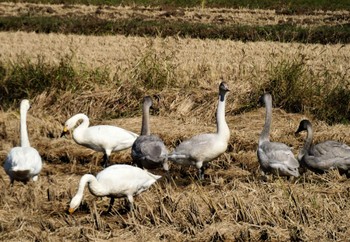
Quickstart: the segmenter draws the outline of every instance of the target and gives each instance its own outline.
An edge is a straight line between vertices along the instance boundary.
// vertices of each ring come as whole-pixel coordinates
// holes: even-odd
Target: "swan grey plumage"
[[[299,164],[297,160],[296,160],[292,151],[290,147],[285,144],[277,142],[271,142],[269,137],[270,129],[272,118],[272,98],[270,94],[266,93],[260,97],[260,101],[265,104],[266,111],[265,122],[264,127],[260,135],[259,140],[257,154],[260,165],[261,170],[265,173],[271,173],[276,174],[282,176],[292,176],[299,177],[299,170],[298,172]]]
[[[82,123],[75,128],[73,132],[73,138],[76,143],[99,152],[103,152],[103,166],[107,168],[108,164],[109,158],[112,152],[120,151],[131,147],[138,135],[130,131],[121,128],[116,126],[107,125],[103,125],[89,126],[89,119],[84,113],[80,113],[73,116],[66,121],[64,127],[61,137],[71,129],[74,128],[79,120],[82,120]]]
[[[99,172],[96,177],[90,174],[86,174],[81,177],[76,195],[71,199],[69,211],[72,214],[79,206],[82,200],[84,189],[87,183],[90,191],[94,196],[102,197],[105,196],[110,197],[110,205],[108,210],[110,211],[115,199],[125,197],[128,199],[131,211],[133,208],[133,197],[141,193],[146,190],[161,177],[148,172],[137,167],[128,165],[116,164],[117,165],[112,165]]]
[[[30,146],[27,129],[26,120],[27,111],[29,110],[30,104],[28,100],[25,99],[21,101],[20,108],[20,140],[21,146],[12,148],[9,153],[5,161],[4,166],[5,172],[9,175],[11,184],[16,180],[21,181],[25,183],[31,179],[34,181],[36,181],[40,172],[42,168],[42,161],[41,157],[36,149]]]
[[[143,102],[143,111],[142,122],[141,135],[137,138],[133,144],[132,149],[131,155],[134,161],[139,167],[148,169],[152,169],[163,165],[163,169],[167,171],[169,170],[167,157],[168,151],[163,142],[158,136],[152,135],[150,131],[149,116],[149,111],[153,103],[150,96],[145,96]]]
[[[212,133],[200,134],[193,137],[179,144],[172,153],[167,157],[171,160],[182,165],[195,165],[198,170],[199,175],[199,179],[204,179],[204,165],[216,158],[225,152],[227,148],[228,143],[230,136],[230,131],[225,119],[225,107],[226,95],[229,90],[228,86],[225,82],[221,82],[219,86],[219,99],[218,103],[216,116],[217,122],[217,133]]]
[[[350,177],[349,169],[350,167],[350,147],[340,142],[328,140],[314,145],[312,144],[313,138],[313,130],[311,122],[308,120],[302,120],[299,125],[296,134],[303,131],[307,131],[307,135],[303,147],[300,151],[298,155],[298,159],[302,165],[313,171],[317,173],[323,173],[328,170],[333,169],[338,169],[341,175],[345,173],[348,178]]]

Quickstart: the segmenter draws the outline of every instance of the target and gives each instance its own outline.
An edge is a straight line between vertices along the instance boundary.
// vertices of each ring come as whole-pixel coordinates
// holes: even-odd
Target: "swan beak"
[[[67,127],[64,127],[63,131],[62,132],[60,137],[62,137],[66,135],[68,132],[69,134],[69,129],[68,131]]]
[[[74,212],[76,210],[73,208],[69,208],[69,210],[68,210],[71,216]]]

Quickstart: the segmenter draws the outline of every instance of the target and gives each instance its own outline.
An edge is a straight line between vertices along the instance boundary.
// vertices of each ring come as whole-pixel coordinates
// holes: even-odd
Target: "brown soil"
[[[170,8],[130,6],[120,6],[66,5],[37,4],[27,3],[0,3],[0,16],[68,16],[87,16],[92,15],[99,18],[111,20],[116,19],[136,18],[146,20],[156,20],[160,19],[172,21],[181,21],[203,23],[212,23],[225,25],[230,24],[257,25],[295,24],[302,26],[336,25],[349,23],[350,15],[348,11],[314,11],[307,14],[287,15],[275,10],[243,9],[245,8],[235,9],[199,8]]]

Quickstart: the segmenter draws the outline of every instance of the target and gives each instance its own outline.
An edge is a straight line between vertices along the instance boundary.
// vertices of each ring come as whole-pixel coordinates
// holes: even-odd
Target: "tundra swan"
[[[225,152],[227,148],[228,143],[230,136],[230,131],[225,119],[225,107],[226,95],[229,90],[228,86],[225,82],[221,82],[219,86],[219,97],[216,116],[217,126],[217,133],[210,133],[200,134],[193,137],[179,144],[175,149],[168,157],[168,159],[173,161],[182,165],[195,165],[198,170],[199,180],[204,178],[204,168],[206,164],[219,156]]]
[[[294,155],[290,147],[282,143],[276,142],[271,142],[269,137],[270,129],[272,118],[272,98],[270,94],[266,93],[260,97],[260,101],[264,103],[266,108],[265,124],[259,138],[257,154],[261,169],[263,173],[273,173],[282,176],[292,176],[299,177],[299,164]]]
[[[298,159],[301,164],[311,170],[317,173],[323,173],[328,170],[337,168],[341,175],[345,173],[348,178],[350,177],[350,173],[348,173],[350,166],[350,147],[345,144],[335,141],[328,140],[314,145],[312,145],[313,135],[312,123],[308,120],[302,120],[300,123],[296,133],[297,134],[303,131],[307,131],[307,134],[303,148],[300,151],[298,155]]]
[[[21,181],[25,183],[31,179],[34,181],[36,181],[40,172],[42,168],[42,160],[37,150],[30,146],[29,138],[28,137],[26,120],[27,112],[30,108],[30,104],[28,100],[25,99],[21,101],[20,108],[20,142],[21,146],[12,148],[9,153],[5,161],[4,166],[5,172],[9,175],[10,179],[11,185],[13,184],[14,180]]]
[[[74,129],[73,134],[73,138],[77,144],[90,148],[96,151],[103,152],[103,166],[106,167],[108,166],[109,158],[112,152],[120,151],[128,148],[132,146],[138,135],[130,131],[123,129],[119,127],[108,125],[103,125],[89,126],[89,119],[84,113],[80,113],[73,116],[66,121],[64,127],[61,137],[67,133],[70,129],[74,128],[79,120],[82,120],[82,123],[78,127]]]
[[[162,176],[155,175],[147,171],[140,168],[128,165],[116,164],[117,165],[112,165],[99,172],[96,177],[90,174],[86,174],[81,177],[76,195],[71,199],[69,210],[71,215],[79,206],[82,200],[84,189],[87,183],[90,191],[94,196],[102,197],[106,196],[110,198],[110,205],[108,210],[110,211],[115,198],[119,198],[126,197],[129,203],[131,211],[133,208],[133,197],[141,193],[146,190]]]

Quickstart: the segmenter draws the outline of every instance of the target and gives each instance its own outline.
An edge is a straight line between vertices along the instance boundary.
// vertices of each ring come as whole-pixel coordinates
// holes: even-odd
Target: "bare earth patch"
[[[203,23],[212,23],[226,25],[234,24],[249,25],[266,25],[289,24],[294,24],[300,26],[339,25],[349,23],[350,19],[350,15],[348,11],[326,11],[316,10],[307,14],[299,14],[295,15],[291,14],[286,15],[275,10],[246,9],[242,8],[238,9],[196,8],[169,8],[130,6],[117,6],[67,5],[59,4],[55,5],[49,4],[13,3],[0,3],[0,16],[60,16],[64,17],[75,16],[89,16],[89,15],[108,20],[119,19],[134,18],[146,20],[158,20],[160,19],[172,21],[179,21]]]

